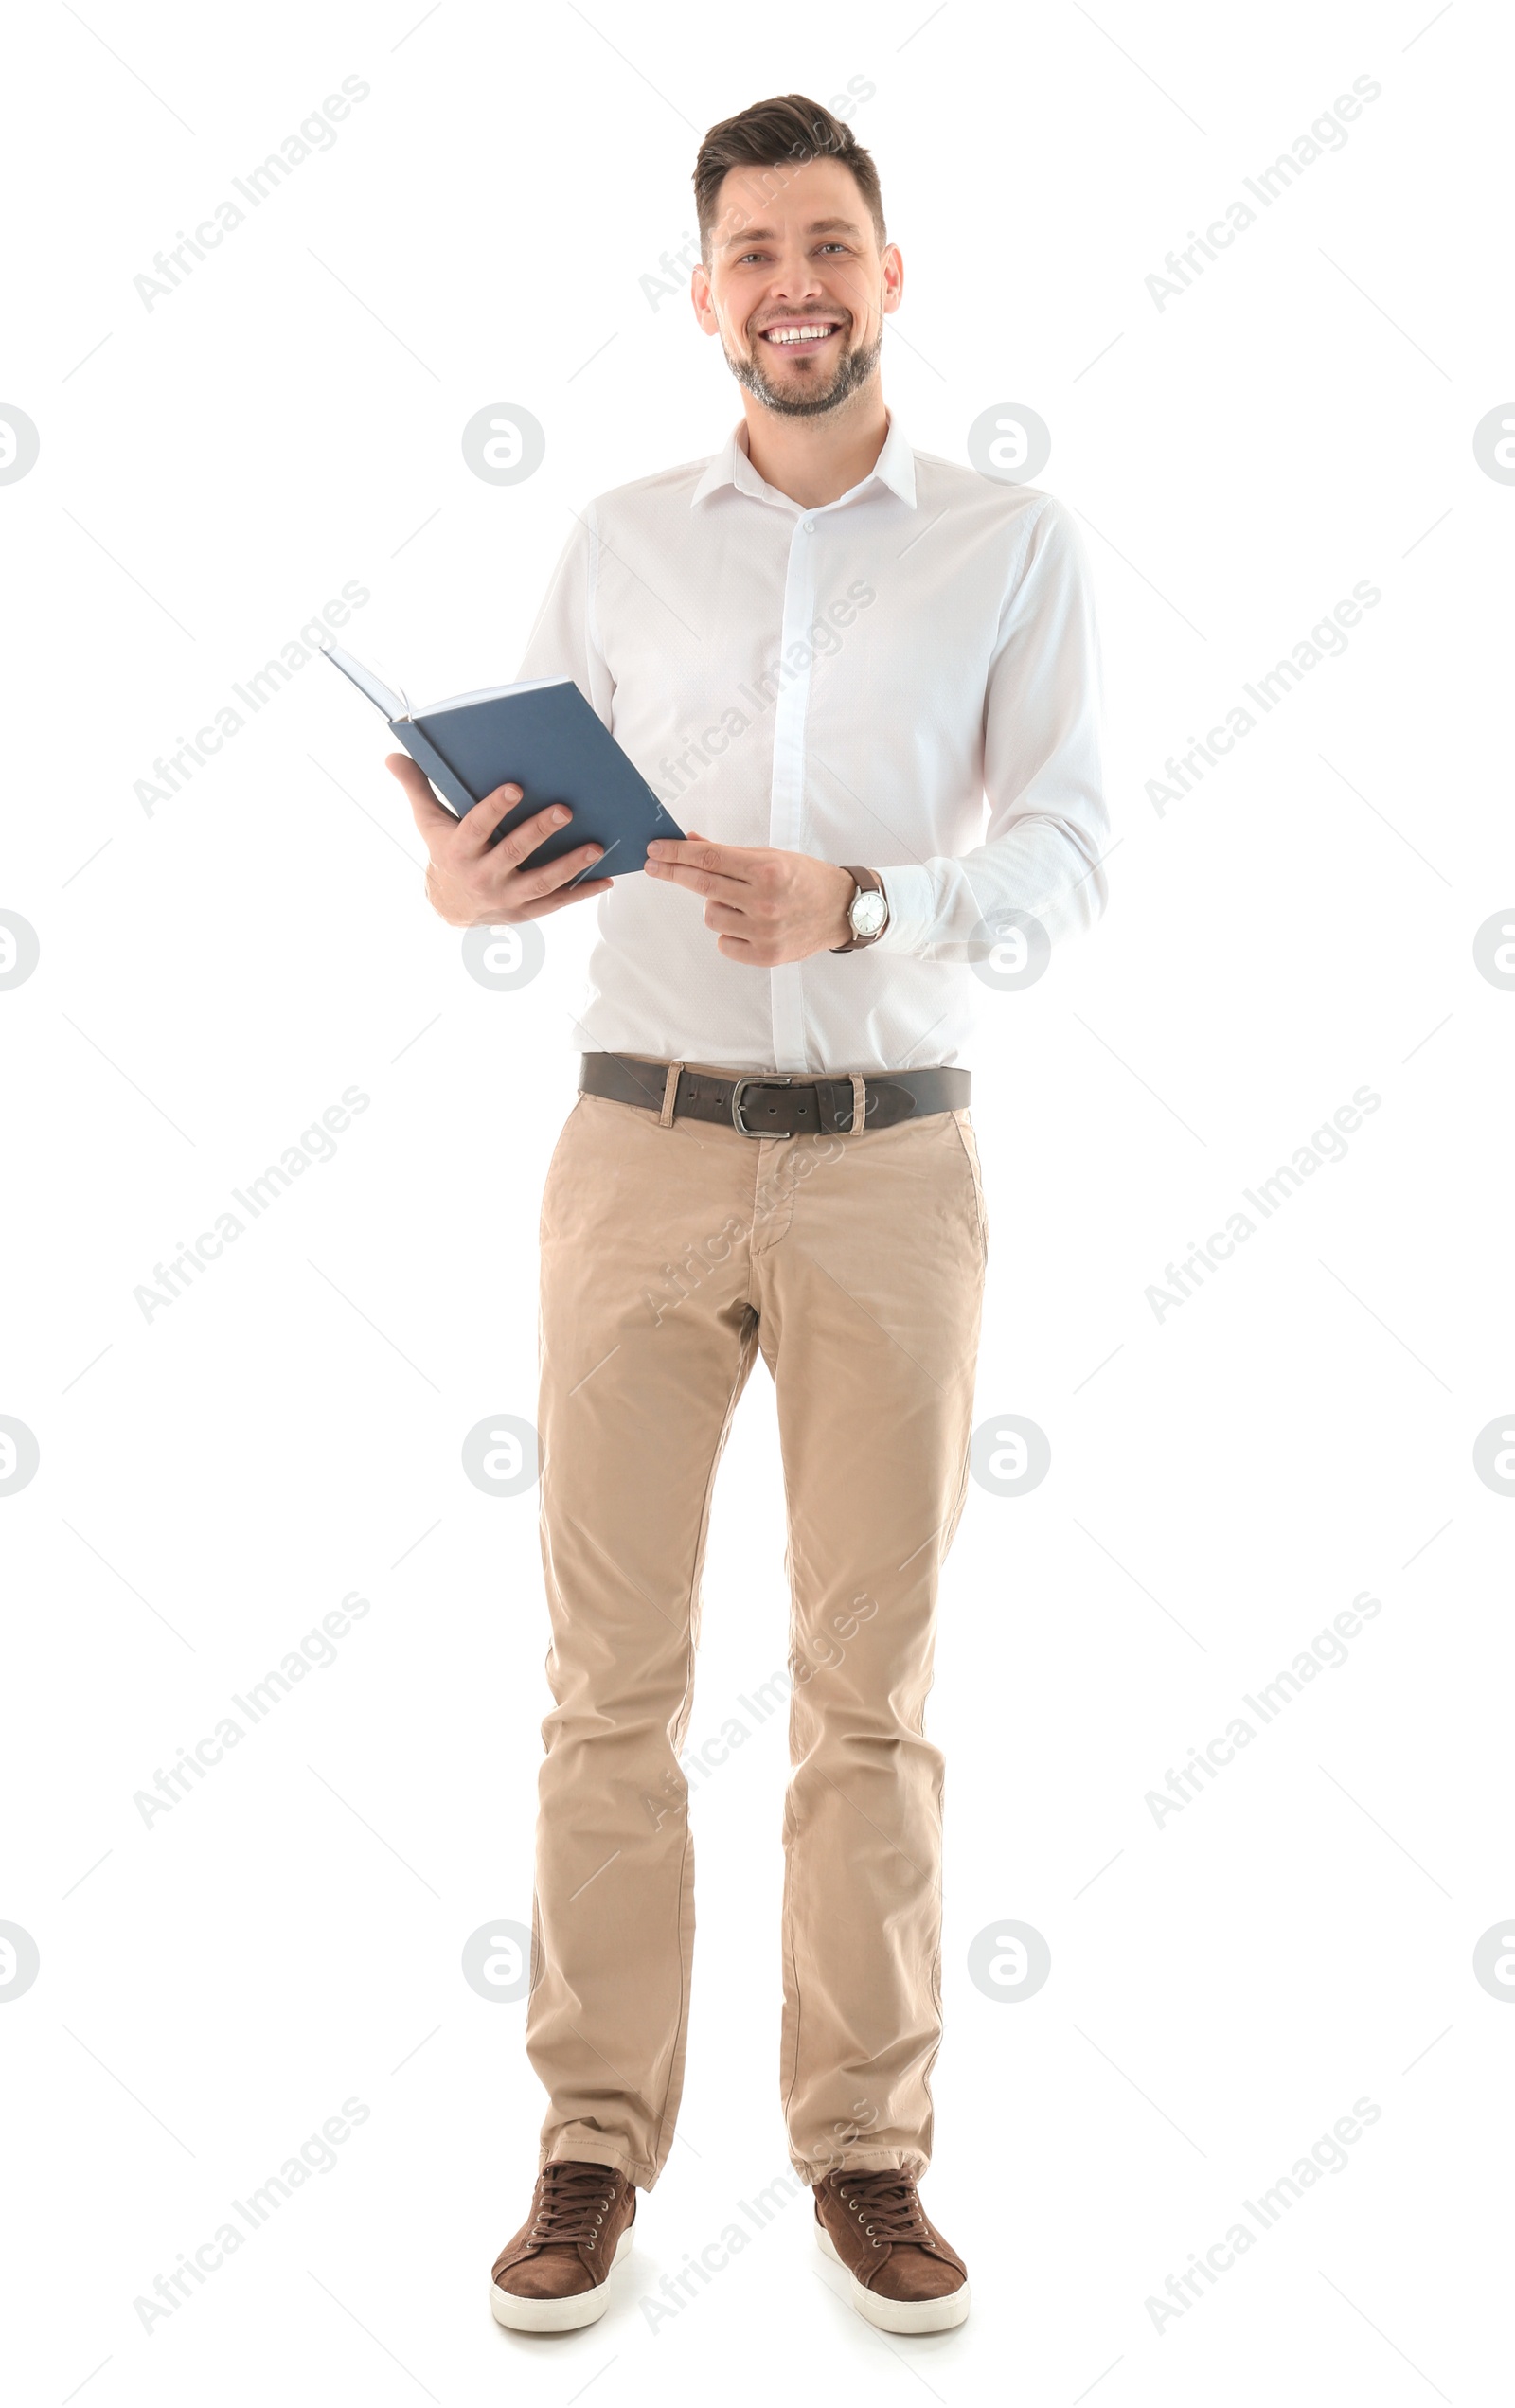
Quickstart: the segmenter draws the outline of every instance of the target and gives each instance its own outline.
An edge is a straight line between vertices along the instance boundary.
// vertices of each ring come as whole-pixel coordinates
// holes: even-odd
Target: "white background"
[[[1506,288],[1509,22],[1494,5],[913,7],[439,7],[32,5],[6,98],[6,401],[40,428],[37,466],[0,491],[8,765],[2,905],[38,931],[38,970],[1,996],[9,1235],[0,1408],[37,1435],[39,1472],[0,1506],[6,1546],[3,1917],[33,1935],[41,1973],[0,2015],[8,2084],[6,2343],[17,2399],[110,2403],[320,2398],[649,2401],[865,2381],[871,2398],[948,2401],[1488,2400],[1506,2365],[1509,2007],[1473,1979],[1474,1943],[1511,1910],[1509,1503],[1474,1474],[1474,1437],[1512,1405],[1508,1089],[1515,999],[1474,968],[1473,933],[1515,898],[1506,751],[1512,490],[1479,471],[1471,429],[1515,389]],[[674,2316],[641,2306],[787,2165],[776,2085],[782,1715],[695,1790],[701,1935],[681,2135],[602,2324],[548,2345],[491,2326],[486,2274],[526,2205],[542,2100],[520,2048],[522,2012],[464,1984],[463,1942],[491,1917],[526,1921],[545,1632],[532,1495],[496,1501],[463,1478],[461,1439],[485,1416],[534,1413],[537,1193],[572,1090],[587,914],[549,922],[546,968],[516,992],[481,987],[422,900],[418,844],[366,706],[314,665],[150,815],[133,789],[349,580],[369,590],[350,642],[419,696],[510,677],[573,508],[615,484],[718,448],[738,395],[686,304],[643,289],[694,225],[688,177],[704,127],[770,92],[841,95],[853,76],[908,284],[884,347],[885,394],[917,446],[956,459],[981,409],[1018,400],[1053,429],[1045,484],[1079,512],[1099,589],[1115,834],[1109,918],[1025,994],[989,995],[972,1069],[992,1242],[978,1412],[1037,1420],[1053,1468],[1024,1499],[973,1489],[946,1579],[931,1732],[948,1754],[945,2007],[928,2207],[971,2260],[976,2308],[957,2335],[890,2343],[852,2314],[796,2201]],[[716,1499],[694,1744],[785,1660],[786,1607],[772,1387],[755,1377]],[[1203,785],[1160,815],[1143,789],[1362,580],[1382,600]],[[146,1321],[133,1292],[353,1084],[370,1108],[187,1293]],[[372,1602],[337,1651],[151,1829],[133,1800],[352,1589]],[[1144,281],[1364,74],[1381,97],[1192,288],[1158,311]],[[351,74],[371,86],[338,134],[151,311],[133,282]],[[1364,1084],[1381,1108],[1198,1293],[1158,1321],[1145,1293]],[[1159,1826],[1145,1799],[1365,1589],[1382,1611],[1208,1790]],[[149,2333],[133,2305],[351,2097],[370,2112],[318,2176]],[[1363,2097],[1381,2115],[1254,2248],[1160,2330],[1146,2304]],[[491,401],[531,409],[548,447],[528,483],[490,488],[464,465],[461,427]],[[1053,1972],[1036,1998],[986,1997],[966,1972],[973,1936],[1011,1917],[1045,1935]],[[773,1502],[763,1547],[737,1531],[740,1494]]]

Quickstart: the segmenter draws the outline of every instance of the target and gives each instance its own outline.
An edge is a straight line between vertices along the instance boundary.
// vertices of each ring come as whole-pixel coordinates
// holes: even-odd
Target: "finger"
[[[750,881],[740,876],[709,868],[700,868],[681,863],[658,862],[649,859],[646,871],[656,881],[680,885],[694,893],[708,897],[723,896],[730,901],[750,892]]]
[[[651,841],[647,847],[648,859],[663,863],[684,863],[714,869],[729,866],[733,871],[750,849],[716,844],[711,840],[692,834],[681,839],[657,838]]]
[[[508,865],[519,860],[571,816],[565,805],[552,805],[528,816],[520,827],[495,841],[501,824],[523,801],[523,790],[518,784],[507,782],[480,800],[462,821],[463,838],[459,850],[464,858],[477,859],[493,848]]]
[[[602,858],[604,848],[597,843],[584,845],[537,868],[512,873],[506,883],[503,892],[532,899],[556,891],[581,877]]]
[[[519,919],[535,919],[557,911],[583,897],[596,895],[609,891],[615,882],[610,877],[597,880],[586,880],[566,889],[561,889],[523,907],[515,916]]]
[[[566,805],[554,804],[535,812],[497,841],[486,845],[485,856],[491,864],[496,860],[508,870],[512,870],[526,860],[547,838],[558,835],[572,819],[573,813]]]
[[[689,883],[696,875],[736,883],[751,883],[754,859],[750,849],[719,846],[707,841],[655,839],[647,847],[647,866],[651,875],[674,878],[679,883]],[[693,889],[705,892],[714,890],[707,886]]]
[[[457,816],[438,801],[430,784],[417,763],[407,755],[400,753],[385,757],[385,765],[404,790],[411,804],[416,823],[424,839],[445,829],[456,829]]]
[[[704,925],[713,931],[748,937],[753,934],[751,920],[746,913],[726,903],[712,900],[706,903],[704,914]]]

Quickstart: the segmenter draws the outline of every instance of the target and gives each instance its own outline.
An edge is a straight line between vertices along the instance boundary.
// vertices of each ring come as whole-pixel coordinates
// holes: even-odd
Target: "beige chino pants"
[[[548,1168],[541,1218],[541,1532],[552,1638],[538,1831],[528,2054],[549,2097],[540,2157],[612,2164],[650,2189],[671,2146],[685,2067],[694,1927],[692,1851],[681,1753],[690,1714],[702,1572],[713,1483],[737,1402],[759,1347],[775,1384],[788,1515],[792,1774],[785,1801],[781,2091],[793,2167],[811,2184],[834,2167],[926,2169],[932,2144],[931,2070],[940,2041],[939,1948],[942,1757],[923,1735],[939,1570],[964,1507],[987,1236],[976,1148],[966,1110],[860,1133],[766,1139],[582,1094],[570,1112]]]

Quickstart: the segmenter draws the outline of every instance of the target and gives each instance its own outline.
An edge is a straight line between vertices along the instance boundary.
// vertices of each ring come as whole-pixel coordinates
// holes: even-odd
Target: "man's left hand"
[[[686,840],[654,840],[648,847],[647,875],[677,883],[705,898],[704,922],[718,936],[718,951],[725,957],[754,967],[770,967],[801,960],[849,942],[853,932],[848,918],[855,883],[846,868],[794,851],[721,846],[691,831]]]

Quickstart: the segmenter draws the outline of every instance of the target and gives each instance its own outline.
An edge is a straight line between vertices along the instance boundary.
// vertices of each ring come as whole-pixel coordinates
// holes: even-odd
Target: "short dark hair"
[[[872,220],[881,252],[887,241],[878,171],[869,152],[858,143],[848,126],[822,105],[802,95],[793,94],[763,100],[709,129],[700,147],[692,178],[703,258],[708,265],[718,198],[725,174],[735,167],[757,166],[776,169],[832,155],[851,172]]]

